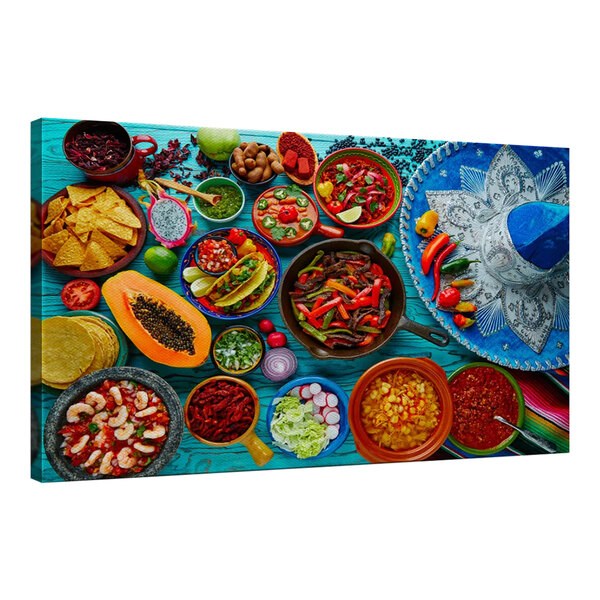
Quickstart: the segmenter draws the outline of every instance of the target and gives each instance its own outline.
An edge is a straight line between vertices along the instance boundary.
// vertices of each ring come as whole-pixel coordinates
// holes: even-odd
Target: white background
[[[598,598],[598,386],[598,295],[598,196],[598,72],[597,19],[577,1],[411,2],[409,7],[384,2],[267,2],[222,3],[103,2],[10,3],[3,8],[1,43],[3,98],[0,174],[2,208],[2,364],[0,477],[2,481],[0,588],[5,598],[99,598],[160,597],[369,598]],[[29,480],[28,341],[28,201],[29,121],[41,116],[375,135],[565,146],[571,147],[572,240],[572,450],[570,455],[179,477],[88,484],[39,484]]]

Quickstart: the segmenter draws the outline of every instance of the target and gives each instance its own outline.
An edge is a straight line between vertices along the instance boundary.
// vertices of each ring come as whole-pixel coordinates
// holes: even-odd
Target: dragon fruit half
[[[139,198],[140,203],[146,206],[150,230],[161,244],[167,248],[171,248],[185,244],[187,239],[196,227],[191,218],[191,211],[184,202],[167,194],[161,186],[154,181],[146,179],[144,173],[140,170],[138,181],[139,186],[149,194]],[[150,203],[142,202],[145,197],[150,197]]]

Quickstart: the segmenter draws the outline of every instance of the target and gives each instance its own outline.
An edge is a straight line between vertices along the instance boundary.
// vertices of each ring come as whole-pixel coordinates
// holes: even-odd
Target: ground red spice
[[[311,145],[307,143],[304,139],[294,132],[285,132],[279,137],[278,146],[281,153],[284,157],[288,150],[293,150],[297,153],[299,158],[307,158],[309,165],[309,172],[314,174],[315,166],[315,159],[313,150]],[[297,171],[297,164],[294,170]]]
[[[482,450],[493,448],[508,438],[514,432],[511,428],[495,420],[494,416],[498,415],[515,424],[518,419],[519,407],[515,390],[505,376],[491,367],[474,367],[464,371],[454,378],[450,384],[454,410],[453,424],[451,434],[457,441],[470,448]]]

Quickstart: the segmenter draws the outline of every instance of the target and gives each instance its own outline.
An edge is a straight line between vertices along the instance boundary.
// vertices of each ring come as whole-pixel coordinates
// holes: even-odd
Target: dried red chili
[[[125,141],[110,133],[95,132],[93,133],[83,132],[78,134],[71,140],[64,145],[67,158],[80,168],[92,172],[100,172],[108,170],[122,163],[127,157],[130,148],[129,141]]]
[[[227,443],[241,436],[251,425],[254,419],[255,408],[254,400],[248,391],[239,384],[221,380],[215,380],[196,390],[188,406],[187,413],[190,430],[195,434],[205,440],[217,443]]]
[[[473,367],[465,370],[455,377],[450,384],[454,410],[451,434],[459,442],[470,448],[482,450],[492,448],[504,441],[513,433],[512,429],[496,420],[494,416],[498,415],[513,423],[517,423],[519,412],[519,406],[514,388],[504,375],[491,367]]]

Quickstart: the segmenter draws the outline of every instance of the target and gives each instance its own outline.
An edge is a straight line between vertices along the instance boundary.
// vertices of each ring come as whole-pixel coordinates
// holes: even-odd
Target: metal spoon
[[[557,447],[554,443],[543,438],[527,430],[520,428],[506,420],[501,416],[497,415],[493,417],[499,421],[508,426],[519,432],[523,437],[550,453],[557,453]]]

